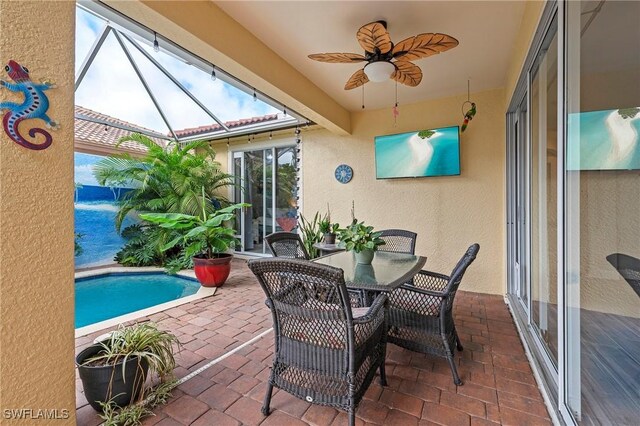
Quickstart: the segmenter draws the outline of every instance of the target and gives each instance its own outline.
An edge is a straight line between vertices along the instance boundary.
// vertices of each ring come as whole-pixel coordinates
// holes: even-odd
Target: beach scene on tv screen
[[[458,127],[451,127],[375,137],[376,178],[422,177],[433,176],[456,175],[460,174]]]
[[[568,126],[569,130],[567,157],[567,169],[572,170],[635,170],[640,169],[640,107],[577,113],[569,114]]]

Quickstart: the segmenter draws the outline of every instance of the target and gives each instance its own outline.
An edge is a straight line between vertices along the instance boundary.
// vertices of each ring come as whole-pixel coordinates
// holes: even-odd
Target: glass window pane
[[[640,2],[614,1],[596,2],[567,2],[567,24],[568,32],[567,61],[568,109],[566,190],[567,242],[566,262],[568,335],[568,403],[579,424],[637,424],[640,411],[640,227],[640,10]]]
[[[75,101],[76,105],[125,121],[136,127],[140,126],[167,135],[169,131],[156,108],[115,37],[112,32],[107,38],[95,58],[87,73],[75,93]]]
[[[75,57],[75,70],[77,74],[80,67],[84,62],[86,57],[94,43],[107,22],[90,13],[81,8],[77,7],[76,10]]]
[[[152,46],[135,39],[136,43],[147,51],[180,82],[215,115],[223,121],[229,121],[278,113],[282,112],[259,100],[254,101],[252,96],[218,78],[214,82],[209,71],[205,72],[165,52],[161,48],[160,52],[153,52]],[[200,124],[210,124],[212,120],[206,121]]]
[[[296,169],[296,147],[276,148],[277,165],[276,178],[276,216],[277,230],[283,230],[289,232],[296,232],[297,228],[297,213],[296,206],[297,202],[296,198],[297,194]]]
[[[126,45],[150,88],[173,130],[179,133],[180,130],[207,125],[214,125],[215,121],[201,108],[168,77],[146,57],[129,42],[125,40]],[[192,85],[194,83],[211,85],[213,82],[209,79],[204,79],[204,81],[191,81]],[[166,54],[161,52],[156,53],[152,51],[151,54],[153,58],[157,60],[157,57]]]
[[[553,37],[539,56],[532,78],[530,90],[530,137],[531,145],[530,149],[531,217],[531,298],[532,320],[539,335],[553,362],[557,363],[557,239],[557,62],[557,28],[551,31]]]
[[[264,204],[265,188],[264,172],[265,174],[264,155],[264,150],[258,150],[256,151],[249,151],[244,153],[244,159],[245,167],[243,184],[244,196],[245,202],[252,205],[245,210],[245,221],[244,250],[250,252],[263,253],[264,226],[266,226],[264,218],[265,206]]]

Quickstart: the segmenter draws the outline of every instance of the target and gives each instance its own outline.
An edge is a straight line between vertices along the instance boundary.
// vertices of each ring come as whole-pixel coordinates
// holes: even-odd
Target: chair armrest
[[[364,324],[378,319],[381,313],[384,315],[388,299],[385,294],[379,294],[369,308],[366,314],[353,320],[354,325],[357,324]]]

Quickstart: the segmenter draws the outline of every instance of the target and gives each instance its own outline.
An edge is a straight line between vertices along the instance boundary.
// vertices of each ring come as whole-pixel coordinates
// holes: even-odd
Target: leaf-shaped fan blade
[[[323,53],[319,54],[312,54],[307,56],[311,59],[322,62],[333,63],[352,63],[364,61],[366,60],[365,57],[359,54],[351,53]]]
[[[368,76],[364,73],[364,69],[360,69],[353,74],[347,82],[344,88],[346,90],[350,90],[361,86],[369,81]]]
[[[408,86],[413,87],[417,86],[421,81],[422,77],[422,73],[420,68],[414,64],[410,62],[406,61],[398,61],[393,63],[396,67],[396,71],[391,75],[391,79],[395,80],[399,82]]]
[[[395,58],[400,61],[410,61],[426,57],[443,52],[455,47],[459,44],[458,40],[448,35],[439,33],[423,33],[403,40],[394,46],[392,53]]]
[[[383,24],[379,22],[372,22],[361,27],[358,31],[356,36],[359,43],[367,52],[376,53],[376,49],[379,49],[380,53],[388,53],[393,47],[389,34]]]

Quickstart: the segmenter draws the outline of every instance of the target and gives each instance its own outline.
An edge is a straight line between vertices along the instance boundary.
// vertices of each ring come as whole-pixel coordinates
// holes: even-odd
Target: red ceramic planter
[[[219,287],[225,282],[229,275],[231,267],[230,263],[233,257],[233,255],[226,253],[220,253],[214,258],[193,257],[195,275],[203,287]]]

